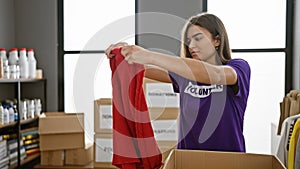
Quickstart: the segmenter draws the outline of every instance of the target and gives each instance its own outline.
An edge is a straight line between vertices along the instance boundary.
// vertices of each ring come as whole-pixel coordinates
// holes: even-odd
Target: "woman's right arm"
[[[149,65],[145,65],[145,77],[151,79],[162,82],[171,83],[171,80],[169,76],[168,71],[165,70],[156,66]]]

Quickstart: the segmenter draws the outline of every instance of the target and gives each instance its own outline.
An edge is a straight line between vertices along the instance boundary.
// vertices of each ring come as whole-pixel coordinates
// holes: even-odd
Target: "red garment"
[[[113,105],[113,159],[112,164],[122,169],[157,169],[161,167],[162,163],[162,156],[155,139],[149,115],[144,93],[142,86],[144,74],[145,71],[143,65],[135,64],[128,64],[124,59],[120,52],[122,48],[117,48],[112,51],[116,56],[110,60],[110,65],[112,72]]]

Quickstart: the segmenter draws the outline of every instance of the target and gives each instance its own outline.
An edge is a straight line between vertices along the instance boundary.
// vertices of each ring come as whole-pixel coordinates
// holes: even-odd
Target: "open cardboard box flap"
[[[271,155],[255,154],[246,153],[230,152],[203,151],[199,150],[182,150],[174,149],[169,155],[163,167],[163,169],[210,169],[222,168],[223,169],[286,169],[282,163],[276,157]]]
[[[39,133],[42,134],[53,134],[72,133],[80,133],[84,132],[84,114],[82,113],[74,113],[54,112],[47,112],[42,114],[41,114],[39,118]]]

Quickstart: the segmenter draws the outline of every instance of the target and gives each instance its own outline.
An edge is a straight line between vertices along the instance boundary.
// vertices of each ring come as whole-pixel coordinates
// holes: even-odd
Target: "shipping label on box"
[[[112,138],[102,138],[96,137],[95,140],[95,162],[112,162],[113,150],[113,142]]]
[[[96,133],[112,133],[112,123],[113,119],[112,114],[112,99],[110,98],[101,98],[94,101],[94,129]]]
[[[151,123],[152,123],[152,127],[154,132],[155,139],[158,141],[177,141],[178,135],[178,131],[177,120],[152,120]]]
[[[94,136],[94,161],[93,165],[96,169],[97,168],[116,169],[117,167],[113,165],[112,166],[113,147],[112,133],[96,133]]]
[[[174,92],[173,89],[173,87],[171,83],[164,83],[152,80],[145,78],[144,81],[144,88],[145,96],[148,107],[179,107],[179,94]]]
[[[100,107],[99,105],[99,110],[100,122],[100,126],[98,126],[102,129],[112,129],[112,105],[102,105]]]

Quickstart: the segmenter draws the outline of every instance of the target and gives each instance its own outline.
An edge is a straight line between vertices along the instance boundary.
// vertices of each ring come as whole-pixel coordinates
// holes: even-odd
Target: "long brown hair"
[[[226,64],[231,58],[231,49],[230,49],[228,37],[227,32],[223,23],[218,17],[212,14],[205,13],[201,13],[201,14],[194,16],[190,17],[185,26],[182,33],[181,55],[181,57],[192,58],[192,57],[188,49],[189,49],[188,45],[187,44],[187,31],[191,25],[195,25],[207,29],[210,33],[213,39],[215,39],[219,40],[220,44],[216,49],[222,63],[222,64]]]

